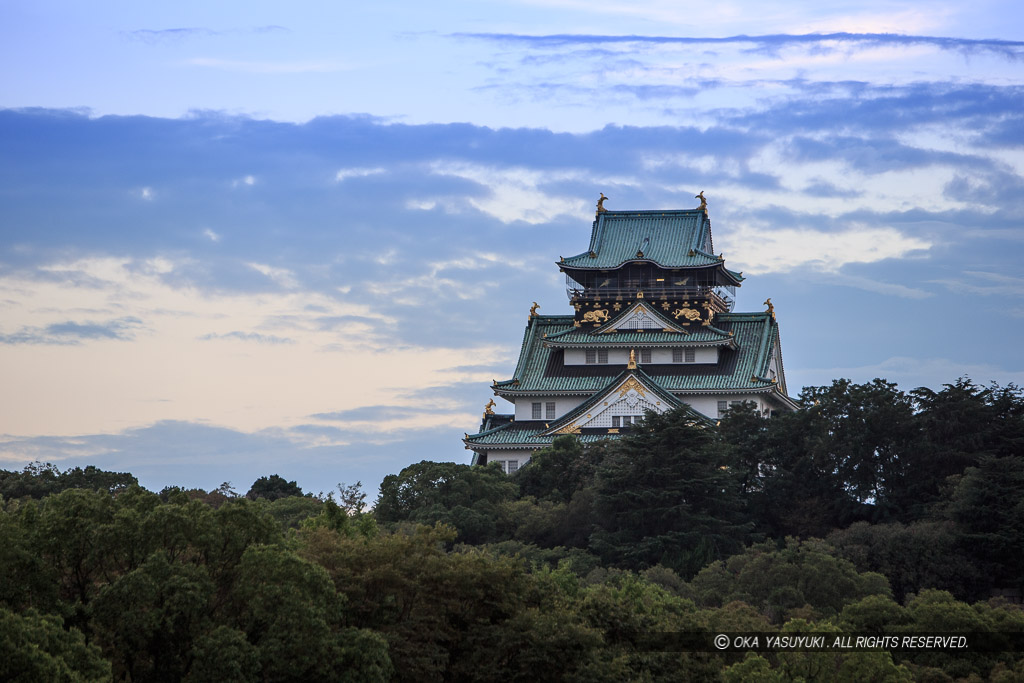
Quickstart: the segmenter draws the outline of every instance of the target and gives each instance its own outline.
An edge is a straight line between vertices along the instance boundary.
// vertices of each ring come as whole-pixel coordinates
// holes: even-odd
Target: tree
[[[787,538],[786,546],[780,550],[768,542],[749,547],[742,553],[706,567],[690,583],[699,605],[720,606],[739,599],[755,607],[776,623],[784,621],[791,611],[807,606],[824,616],[835,616],[847,604],[873,594],[890,595],[889,587],[884,577],[874,573],[859,573],[850,562],[834,556],[833,550],[820,540],[801,541]]]
[[[735,471],[728,467],[724,452],[711,429],[694,422],[685,410],[675,410],[659,415],[649,412],[636,432],[614,444],[598,469],[594,504],[597,528],[591,538],[591,547],[607,561],[620,566],[639,569],[661,564],[689,577],[707,563],[738,551],[751,526],[743,519],[739,480]]]
[[[458,530],[460,540],[467,543],[480,543],[495,539],[499,504],[512,498],[516,492],[516,485],[496,466],[474,467],[452,463],[422,462],[404,468],[399,475],[389,475],[383,480],[374,513],[379,521],[386,522],[406,521],[431,525],[438,522],[450,525]]]
[[[232,598],[226,609],[232,617],[233,625],[246,634],[247,640],[258,649],[263,681],[385,681],[392,671],[385,640],[378,635],[343,626],[344,597],[338,595],[327,572],[323,567],[303,559],[291,551],[279,547],[254,545],[247,549],[241,560]]]
[[[354,485],[350,485],[343,483],[338,483],[337,487],[339,494],[339,504],[349,515],[357,515],[362,514],[365,508],[365,503],[366,493],[362,491],[362,485],[361,481],[357,481]]]
[[[50,463],[43,463],[36,461],[26,466],[21,472],[15,472],[0,470],[0,495],[8,499],[30,497],[38,499],[62,490],[60,484],[60,470]]]
[[[603,457],[604,450],[601,446],[589,447],[584,450],[579,439],[572,435],[562,435],[556,437],[550,447],[542,449],[533,454],[527,464],[511,476],[518,486],[521,496],[532,496],[538,499],[566,503],[570,500],[575,492],[592,484],[597,465]]]
[[[11,472],[0,469],[0,496],[10,499],[29,497],[38,499],[73,488],[78,488],[116,493],[138,485],[137,479],[130,474],[102,470],[93,466],[70,468],[63,473],[53,464],[36,461],[28,465],[20,472]]]
[[[964,377],[951,384],[947,384],[938,392],[922,387],[911,392],[917,412],[915,421],[921,437],[920,443],[913,453],[912,476],[905,490],[906,497],[913,502],[918,515],[922,516],[945,497],[947,478],[961,474],[969,467],[976,466],[987,457],[1009,457],[1024,452],[1024,398],[1020,389],[1012,384],[1004,388],[994,384],[985,390]]]
[[[209,613],[214,602],[215,586],[206,566],[188,563],[170,562],[163,553],[156,552],[139,567],[102,586],[90,606],[91,623],[99,641],[112,661],[114,677],[119,679],[174,682],[181,680],[189,669],[193,644],[199,634],[211,628]]]
[[[303,495],[302,490],[295,481],[288,482],[277,474],[264,476],[257,479],[246,494],[247,499],[253,500],[261,498],[269,501],[273,501],[283,498]]]
[[[65,630],[59,617],[52,615],[42,615],[33,608],[20,615],[0,606],[0,669],[0,680],[27,683],[38,681],[67,681],[71,683],[98,683],[111,680],[111,668],[95,645],[86,644],[83,634],[76,629]]]
[[[188,675],[184,680],[188,683],[221,683],[226,680],[241,683],[258,683],[261,679],[259,652],[257,648],[248,641],[244,633],[237,629],[222,625],[198,637],[192,651],[193,662]]]
[[[138,479],[129,473],[106,471],[90,465],[83,468],[77,467],[66,470],[60,477],[60,483],[63,488],[81,488],[91,490],[105,491],[114,494],[127,490],[132,487],[138,486]]]
[[[952,521],[918,521],[908,524],[894,523],[869,525],[865,522],[858,522],[845,529],[832,531],[826,539],[836,549],[837,555],[851,561],[859,571],[872,571],[884,574],[889,580],[895,599],[902,603],[906,596],[928,588],[949,590],[962,599],[979,599],[988,595],[992,584],[991,573],[984,570],[976,551],[978,547],[965,544],[962,529]]]
[[[1024,553],[1024,452],[1015,456],[999,457],[989,456],[981,460],[976,467],[969,467],[956,485],[948,513],[963,529],[962,543],[981,563],[992,584],[1002,587],[1024,589],[1024,578],[1021,574],[1020,563]]]
[[[439,525],[432,527],[419,526],[405,533],[385,534],[372,538],[349,538],[325,528],[303,530],[301,554],[327,570],[339,592],[346,596],[345,623],[353,627],[372,629],[386,636],[397,681],[473,680],[477,672],[487,672],[491,649],[505,621],[520,610],[529,591],[529,578],[521,564],[510,558],[501,558],[478,552],[448,553],[443,548],[455,538],[453,529]]]
[[[911,399],[894,384],[878,378],[866,384],[855,384],[846,379],[834,381],[830,387],[805,388],[801,395],[801,403],[815,418],[812,423],[816,430],[809,436],[821,450],[826,462],[830,462],[850,499],[856,504],[873,506],[870,517],[875,520],[885,519],[898,512],[895,496],[903,487],[907,477],[906,458],[914,433],[912,422],[913,412]]]

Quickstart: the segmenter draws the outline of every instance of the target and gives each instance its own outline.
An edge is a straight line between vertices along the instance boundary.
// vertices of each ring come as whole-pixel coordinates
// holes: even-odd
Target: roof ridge
[[[625,214],[623,215],[636,214],[661,215],[666,214],[699,214],[703,213],[703,209],[693,208],[687,209],[656,209],[634,210],[606,210],[600,215],[609,216],[614,216],[618,214]]]
[[[472,435],[468,435],[463,439],[466,440],[471,439],[475,437],[480,437],[485,436],[510,427],[514,423],[511,421],[495,427]]]
[[[716,314],[716,317],[727,318],[733,318],[741,316],[756,318],[761,318],[769,315],[768,311],[729,311]]]

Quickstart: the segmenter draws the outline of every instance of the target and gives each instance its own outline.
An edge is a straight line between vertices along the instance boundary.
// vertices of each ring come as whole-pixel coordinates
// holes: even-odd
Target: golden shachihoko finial
[[[609,199],[609,198],[605,196],[602,191],[599,199],[597,203],[597,213],[602,213],[607,211],[603,205],[605,201]]]
[[[534,300],[533,304],[530,309],[529,317],[532,318],[537,317],[537,313],[536,312],[539,307],[540,307],[538,303]]]
[[[493,409],[496,405],[494,400],[490,399],[488,403],[485,405],[484,416],[490,415],[494,415]]]
[[[775,319],[774,307],[769,297],[764,303],[767,307],[767,311],[770,315],[773,320]]]
[[[704,196],[704,191],[702,190],[694,197],[700,199],[700,205],[697,210],[707,211],[707,202]]]

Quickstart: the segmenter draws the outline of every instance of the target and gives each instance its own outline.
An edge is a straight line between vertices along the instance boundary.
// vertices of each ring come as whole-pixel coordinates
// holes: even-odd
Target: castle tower
[[[797,404],[787,395],[778,326],[770,299],[766,312],[734,313],[735,293],[743,280],[742,274],[726,269],[724,257],[714,255],[710,221],[701,192],[701,208],[669,211],[606,211],[600,201],[587,251],[556,263],[566,277],[567,293],[574,312],[566,315],[538,315],[534,306],[530,312],[518,362],[512,378],[492,383],[493,394],[512,403],[514,413],[496,414],[488,404],[479,431],[464,438],[465,447],[474,451],[473,464],[500,461],[506,473],[526,464],[532,452],[549,445],[558,434],[574,433],[585,443],[624,435],[649,410],[660,413],[684,405],[698,418],[713,422],[731,406],[749,401],[766,418],[778,410],[794,410]]]

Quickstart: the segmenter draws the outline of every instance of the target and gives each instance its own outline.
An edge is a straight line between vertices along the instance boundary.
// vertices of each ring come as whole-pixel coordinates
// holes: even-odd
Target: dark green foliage
[[[86,644],[83,634],[76,629],[64,630],[59,617],[41,614],[34,609],[18,614],[0,606],[0,680],[15,683],[36,683],[44,681],[65,681],[69,683],[99,683],[110,679],[110,663],[103,659],[98,648]]]
[[[850,562],[835,557],[830,547],[820,541],[800,541],[788,539],[786,546],[779,550],[769,543],[752,546],[742,553],[712,564],[701,571],[690,584],[699,605],[720,606],[736,600],[745,602],[760,610],[775,622],[782,622],[792,611],[806,606],[825,617],[837,615],[847,603],[869,595],[891,595],[888,583],[883,576],[873,573],[859,573]]]
[[[1019,568],[1024,554],[1024,450],[1014,455],[1002,457],[992,456],[983,458],[976,467],[968,468],[959,480],[953,493],[948,513],[964,532],[960,543],[971,552],[995,586],[1020,590],[1024,589],[1024,575]]]
[[[483,467],[424,461],[403,469],[399,475],[388,475],[382,483],[375,509],[376,518],[383,522],[398,522],[407,521],[431,525],[440,522],[458,529],[459,540],[468,543],[479,543],[495,540],[499,504],[516,496],[516,487],[497,466]]]
[[[160,552],[154,554],[140,566],[101,588],[90,604],[91,622],[97,640],[112,657],[115,677],[152,681],[178,681],[188,672],[190,655],[194,640],[208,627],[208,613],[214,600],[214,582],[205,566],[171,562]]]
[[[242,631],[222,625],[198,637],[191,652],[193,659],[191,669],[185,680],[189,683],[220,683],[224,681],[233,681],[241,683],[255,683],[260,680],[260,654],[258,649],[250,643]]]
[[[114,497],[104,492],[72,489],[35,501],[10,503],[0,510],[0,573],[4,578],[0,601],[30,617],[32,605],[66,617],[61,631],[58,615],[28,625],[62,632],[73,655],[75,638],[83,634],[102,651],[102,679],[161,681],[199,680],[320,681],[386,681],[391,667],[383,637],[343,624],[344,598],[337,593],[323,568],[301,559],[286,546],[282,526],[266,512],[271,504],[233,498],[215,508],[179,491],[166,491],[167,503],[156,495],[134,487]],[[65,641],[47,636],[54,663],[38,652],[29,671],[64,670],[58,659],[70,656],[53,648]],[[63,674],[53,676],[41,674],[32,680],[80,680]]]
[[[398,680],[419,681],[443,680],[446,672],[458,672],[457,679],[468,680],[474,671],[486,671],[489,648],[501,624],[521,608],[523,597],[528,591],[528,577],[522,566],[509,558],[496,558],[480,553],[446,553],[444,547],[454,537],[451,530],[440,526],[431,528],[420,527],[411,533],[387,535],[371,541],[347,538],[325,529],[309,530],[306,535],[305,556],[326,568],[339,592],[346,596],[349,622],[385,634]]]
[[[888,578],[896,601],[902,602],[906,596],[926,588],[937,588],[951,591],[963,599],[976,600],[987,596],[992,585],[992,575],[981,568],[976,558],[976,549],[965,545],[962,531],[951,521],[921,521],[908,524],[894,523],[870,525],[864,521],[829,534],[828,540],[840,556],[852,562],[858,570],[879,572]]]
[[[244,633],[259,653],[263,681],[339,681],[345,679],[345,642],[359,633],[342,628],[344,598],[336,592],[326,571],[320,566],[311,563],[280,547],[252,545],[247,549],[241,560],[232,600],[225,608],[235,626]],[[376,675],[362,680],[384,680],[380,674],[387,668],[386,646],[380,637],[367,637],[362,646],[376,650],[376,655],[367,658],[376,660]]]
[[[302,490],[295,481],[288,482],[277,474],[261,477],[255,481],[245,496],[252,500],[263,498],[269,501],[273,501],[283,498],[303,495]]]
[[[847,496],[850,509],[870,502],[874,508],[871,515],[874,520],[885,519],[899,512],[894,495],[904,486],[908,474],[906,460],[914,435],[912,401],[894,384],[878,379],[866,384],[855,384],[847,380],[836,380],[829,388],[805,388],[800,397],[809,430],[803,445],[809,456],[830,469]]]
[[[1003,387],[996,385],[983,389],[964,377],[951,384],[947,384],[939,393],[923,387],[911,392],[917,411],[916,419],[919,441],[913,454],[914,478],[908,481],[904,493],[918,515],[924,514],[930,506],[941,500],[948,477],[959,475],[968,467],[975,466],[988,456],[1007,457],[1024,453],[1024,394],[1013,384]]]
[[[768,536],[779,538],[789,535],[822,536],[831,530],[861,520],[878,521],[901,515],[906,502],[901,494],[909,478],[915,476],[909,469],[907,454],[914,450],[913,406],[911,400],[892,384],[879,379],[867,384],[855,384],[847,380],[837,380],[827,387],[806,387],[800,395],[801,410],[764,420],[749,412],[732,411],[721,422],[721,434],[735,467],[741,472],[744,495],[757,527]]]
[[[309,496],[281,498],[273,501],[266,508],[269,514],[273,517],[287,529],[297,529],[306,520],[320,514],[324,503],[319,499]]]
[[[665,651],[649,646],[655,634],[849,631],[888,634],[961,631],[986,632],[996,639],[1024,630],[1024,610],[988,596],[1021,590],[1020,558],[1024,555],[1024,397],[1016,386],[980,388],[963,379],[936,392],[920,389],[906,395],[882,380],[860,385],[841,380],[802,392],[803,410],[766,420],[747,409],[731,409],[718,428],[691,423],[683,412],[653,415],[624,439],[583,448],[574,437],[560,438],[510,478],[495,468],[421,462],[385,479],[375,511],[366,512],[360,485],[338,485],[338,496],[305,496],[279,477],[264,477],[242,498],[226,483],[213,492],[167,488],[157,496],[134,485],[134,477],[89,468],[66,471],[37,463],[21,472],[0,474],[0,680],[291,681],[444,681],[911,680],[1019,680],[1024,673],[1021,653],[791,652],[743,656],[737,653]]]
[[[584,450],[579,440],[573,435],[563,435],[555,438],[551,447],[540,450],[533,454],[526,466],[518,470],[511,478],[519,487],[520,496],[531,496],[537,499],[568,503],[576,492],[591,485],[606,449],[602,446],[589,448]]]
[[[585,576],[600,565],[600,559],[585,550],[577,548],[567,548],[562,546],[548,547],[542,547],[513,540],[477,546],[479,549],[491,552],[498,556],[517,557],[526,562],[527,566],[538,568],[546,567],[551,569],[561,566],[565,566],[579,576]],[[473,546],[461,545],[456,546],[457,550],[467,551]]]
[[[643,568],[661,563],[685,576],[691,576],[709,562],[739,551],[751,526],[743,517],[738,474],[727,466],[725,456],[713,430],[691,421],[682,410],[658,415],[648,413],[643,424],[632,437],[623,440],[605,458],[598,470],[594,504],[597,528],[591,539],[592,548],[608,562],[634,568]]]
[[[116,493],[138,484],[137,480],[132,474],[107,471],[91,466],[70,468],[63,472],[50,463],[41,463],[37,461],[28,465],[19,473],[0,469],[0,498],[13,499],[28,497],[38,499],[73,488]]]

